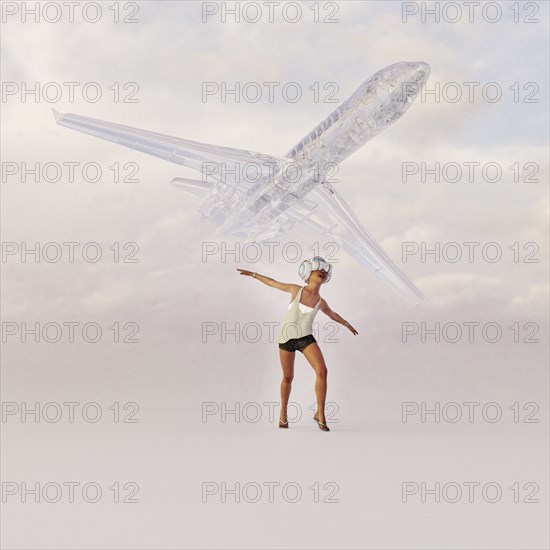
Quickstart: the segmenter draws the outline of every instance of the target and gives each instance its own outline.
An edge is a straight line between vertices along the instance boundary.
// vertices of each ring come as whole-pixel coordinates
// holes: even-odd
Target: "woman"
[[[281,364],[283,372],[283,379],[281,385],[281,413],[279,421],[279,428],[288,428],[287,409],[294,372],[295,350],[301,351],[316,372],[316,379],[315,388],[317,403],[317,412],[314,416],[314,420],[322,431],[330,431],[326,423],[325,412],[325,403],[327,387],[327,370],[323,355],[312,333],[312,325],[314,317],[319,309],[332,319],[348,328],[355,335],[359,334],[352,325],[331,309],[319,293],[320,286],[331,279],[332,265],[327,263],[323,258],[316,256],[310,260],[306,260],[299,266],[299,275],[308,285],[303,287],[299,285],[288,283],[282,283],[271,278],[238,268],[241,275],[251,276],[272,287],[290,293],[292,298],[278,339]]]

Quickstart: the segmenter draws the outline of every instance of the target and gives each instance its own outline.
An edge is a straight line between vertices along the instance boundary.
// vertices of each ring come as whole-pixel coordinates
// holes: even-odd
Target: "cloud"
[[[519,294],[512,299],[512,306],[517,306],[522,309],[532,306],[540,306],[541,304],[548,303],[550,287],[548,283],[546,284],[539,284],[529,285],[528,287],[523,293]]]

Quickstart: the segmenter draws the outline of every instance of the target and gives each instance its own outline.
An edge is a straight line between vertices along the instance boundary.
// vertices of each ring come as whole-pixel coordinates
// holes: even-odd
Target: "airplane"
[[[54,110],[55,121],[59,124],[122,145],[201,172],[203,177],[199,180],[176,177],[169,183],[202,198],[198,213],[203,221],[208,220],[218,227],[215,234],[231,236],[258,243],[284,235],[294,227],[306,227],[326,237],[343,249],[413,306],[418,306],[425,297],[409,278],[395,265],[380,245],[363,226],[352,210],[330,182],[330,176],[334,168],[373,137],[398,120],[416,99],[430,74],[430,66],[424,62],[398,62],[381,69],[365,80],[353,94],[282,157],[251,151],[207,144],[69,113],[61,114]],[[251,166],[254,177],[249,176]]]

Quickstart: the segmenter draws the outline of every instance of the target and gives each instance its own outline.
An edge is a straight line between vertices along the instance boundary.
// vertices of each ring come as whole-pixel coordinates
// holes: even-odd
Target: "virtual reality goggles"
[[[325,282],[329,282],[332,272],[332,264],[327,263],[322,257],[316,256],[311,259],[307,259],[302,262],[299,267],[299,275],[306,283],[309,278],[312,271],[320,270],[324,270],[326,274]]]

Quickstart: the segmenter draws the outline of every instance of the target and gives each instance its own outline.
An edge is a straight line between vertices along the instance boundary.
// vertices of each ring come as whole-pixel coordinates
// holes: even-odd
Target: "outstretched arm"
[[[339,323],[345,326],[355,335],[359,334],[352,325],[341,317],[340,315],[332,310],[324,299],[321,299],[320,309],[330,318]]]
[[[290,292],[296,289],[299,289],[299,286],[291,283],[283,283],[269,277],[261,275],[257,273],[246,270],[241,269],[237,269],[241,275],[250,276],[269,286],[276,288],[283,291]]]

